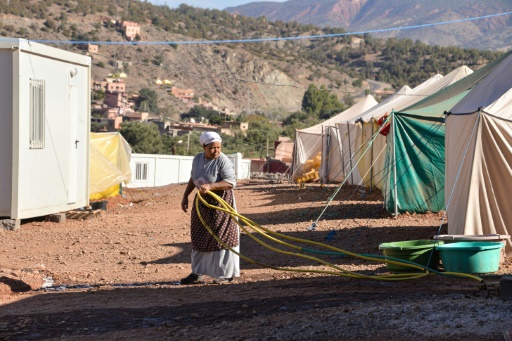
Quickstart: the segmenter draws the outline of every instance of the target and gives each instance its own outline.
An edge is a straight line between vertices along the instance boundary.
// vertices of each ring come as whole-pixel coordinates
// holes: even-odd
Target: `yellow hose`
[[[270,230],[237,213],[233,208],[220,197],[209,190],[207,193],[219,202],[221,207],[207,203],[198,191],[195,202],[197,215],[207,230],[214,238],[218,242],[226,249],[228,249],[250,263],[275,270],[295,272],[319,273],[354,278],[379,280],[382,281],[393,281],[415,279],[434,274],[421,266],[388,259],[377,258],[361,255],[318,242],[308,240],[289,236],[279,233]],[[271,266],[254,260],[241,254],[225,244],[212,230],[205,222],[199,210],[199,201],[209,208],[226,212],[232,216],[243,231],[251,238],[259,244],[271,250],[279,253],[303,258],[316,261],[338,271],[326,270],[319,270],[287,268]],[[296,252],[292,252],[279,249],[269,245],[256,237],[254,234],[247,230],[241,222],[245,223],[249,227],[257,233],[276,243],[303,252],[303,248],[280,240],[274,237],[278,237],[293,241],[322,247],[335,252],[345,254],[353,257],[376,262],[381,262],[404,266],[424,271],[420,273],[406,273],[377,275],[369,276],[346,270],[340,267],[316,257]],[[443,274],[452,276],[465,277],[482,282],[481,278],[470,274],[449,272]]]

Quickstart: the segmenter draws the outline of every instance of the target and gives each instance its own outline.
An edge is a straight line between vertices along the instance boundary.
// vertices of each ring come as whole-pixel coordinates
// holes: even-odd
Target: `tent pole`
[[[344,164],[343,154],[342,143],[341,135],[337,126],[335,126],[336,136],[337,139],[340,156],[341,163],[342,165],[343,177],[345,177]]]
[[[372,144],[370,153],[371,155],[371,160],[370,179],[370,193],[372,193],[373,187],[373,163],[374,159],[373,146],[373,142]],[[374,131],[374,125],[375,121],[373,118],[372,125],[372,132],[371,136],[373,137],[375,132]]]
[[[352,156],[351,147],[350,130],[350,126],[348,121],[347,124],[348,137],[349,149],[349,158],[351,173],[350,171],[351,181],[352,186],[354,183],[353,179],[353,175]]]
[[[338,131],[340,142],[339,140],[340,147],[341,161],[343,176],[344,179],[346,176],[345,166],[344,157],[344,150],[342,142],[345,139],[341,137],[341,133],[338,127]]]
[[[326,136],[325,149],[325,153],[323,152],[322,156],[322,160],[326,159],[325,160],[325,161],[321,163],[322,167],[322,183],[327,183],[326,179],[329,167],[329,163],[330,147],[330,127],[326,127]],[[324,157],[324,153],[325,155],[327,157]]]
[[[297,154],[297,130],[295,131],[296,135],[293,147],[293,154],[291,166],[291,176],[293,179],[293,175],[296,169],[296,164],[298,155]]]
[[[397,186],[396,165],[396,154],[395,133],[395,119],[394,112],[392,112],[391,121],[392,140],[393,156],[393,164],[394,190],[393,188],[394,194],[394,205],[395,217],[399,216],[398,215],[397,193]]]

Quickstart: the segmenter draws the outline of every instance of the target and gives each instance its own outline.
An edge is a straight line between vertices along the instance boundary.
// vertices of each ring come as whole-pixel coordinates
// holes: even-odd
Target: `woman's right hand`
[[[189,198],[185,197],[182,199],[181,206],[182,210],[186,213],[188,209],[188,199]]]

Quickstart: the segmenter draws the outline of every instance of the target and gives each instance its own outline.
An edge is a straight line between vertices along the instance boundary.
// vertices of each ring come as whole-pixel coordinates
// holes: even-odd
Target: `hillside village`
[[[93,100],[91,107],[91,124],[95,124],[97,131],[103,131],[110,132],[119,131],[123,122],[140,122],[153,123],[157,125],[161,134],[166,134],[173,137],[189,134],[193,131],[213,131],[232,136],[237,132],[246,133],[249,126],[249,122],[235,122],[233,118],[234,114],[228,108],[220,108],[212,103],[203,99],[195,100],[195,94],[194,89],[183,89],[173,85],[171,80],[155,78],[154,84],[182,101],[189,108],[199,105],[207,109],[217,111],[223,121],[221,125],[212,125],[207,122],[195,122],[194,118],[187,122],[173,122],[164,119],[159,115],[153,115],[148,112],[137,110],[136,101],[139,96],[139,93],[127,93],[125,80],[128,76],[122,71],[126,62],[119,60],[111,60],[111,65],[119,71],[119,73],[100,80],[92,80],[91,91],[105,94],[103,100]],[[112,21],[112,24],[119,26],[128,41],[141,41],[144,36],[139,23],[128,21]],[[93,44],[84,44],[79,46],[88,56],[98,54],[100,46]]]

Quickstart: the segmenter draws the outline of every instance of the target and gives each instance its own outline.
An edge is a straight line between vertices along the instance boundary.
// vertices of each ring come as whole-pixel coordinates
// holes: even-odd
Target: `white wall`
[[[163,155],[149,154],[132,154],[130,164],[132,172],[132,178],[127,187],[131,188],[144,187],[154,187],[174,184],[187,183],[190,179],[193,157],[189,156]],[[243,159],[240,153],[226,155],[230,158],[234,165],[238,180],[250,178],[250,159]]]

